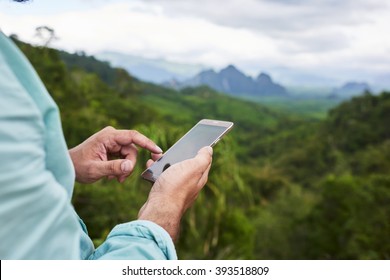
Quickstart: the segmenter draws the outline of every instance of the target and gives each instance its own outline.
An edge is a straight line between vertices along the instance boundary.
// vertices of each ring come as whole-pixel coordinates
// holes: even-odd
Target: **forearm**
[[[2,226],[0,230],[0,259],[80,259],[80,239],[81,229],[76,215],[70,203],[65,187],[58,182],[51,171],[46,169],[45,154],[30,137],[37,139],[37,134],[26,126],[15,126],[14,130],[19,129],[26,132],[27,136],[23,137],[18,141],[7,142],[5,137],[1,139],[0,152],[3,161],[0,164],[0,222]],[[63,166],[68,163],[61,162]],[[7,134],[11,137],[11,132]]]
[[[178,239],[180,227],[180,223],[183,213],[183,209],[177,206],[162,199],[148,199],[148,200],[139,212],[138,219],[151,221],[157,224],[166,230],[171,237],[174,242]]]

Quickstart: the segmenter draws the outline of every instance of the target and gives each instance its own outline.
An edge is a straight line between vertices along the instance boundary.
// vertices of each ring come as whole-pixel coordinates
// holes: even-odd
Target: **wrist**
[[[180,223],[183,213],[182,208],[168,201],[161,199],[150,199],[150,197],[139,212],[138,217],[139,220],[147,220],[153,222],[157,224],[166,230],[171,237],[173,241],[176,241],[179,235]]]
[[[79,171],[80,169],[80,165],[78,164],[79,160],[79,151],[78,146],[77,146],[73,148],[68,150],[71,160],[72,161],[75,172],[76,177],[76,181],[82,183],[80,178],[81,176],[79,175],[81,175]]]

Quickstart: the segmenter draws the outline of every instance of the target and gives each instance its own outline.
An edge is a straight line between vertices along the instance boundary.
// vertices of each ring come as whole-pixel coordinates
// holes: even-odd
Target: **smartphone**
[[[141,174],[142,178],[154,183],[162,173],[173,164],[195,157],[201,148],[207,146],[213,147],[226,133],[232,129],[234,123],[226,121],[205,119],[201,120],[170,148],[166,152],[162,157],[155,162]]]

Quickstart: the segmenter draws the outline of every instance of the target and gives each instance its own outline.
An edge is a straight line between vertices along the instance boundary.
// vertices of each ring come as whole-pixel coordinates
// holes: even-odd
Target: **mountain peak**
[[[220,74],[229,73],[235,74],[237,73],[243,75],[245,75],[233,65],[228,65],[228,66],[220,71]]]
[[[333,94],[339,95],[341,97],[348,98],[354,96],[359,95],[365,92],[366,91],[370,91],[370,87],[368,83],[364,82],[363,82],[350,81],[345,83],[345,84],[338,88],[334,89]]]
[[[257,77],[256,79],[257,81],[268,82],[272,82],[272,80],[270,76],[271,75],[269,75],[265,73],[261,72]]]
[[[193,86],[206,85],[218,91],[228,93],[234,95],[286,95],[287,93],[284,87],[278,84],[274,83],[269,75],[261,72],[255,80],[251,77],[247,76],[233,65],[231,64],[218,72],[211,70],[203,71],[193,78],[183,83],[183,87],[188,86]]]
[[[215,75],[218,74],[214,71],[216,70],[211,69],[208,69],[204,70],[197,75]]]
[[[352,88],[363,89],[367,89],[368,91],[369,87],[368,83],[364,82],[360,82],[350,81],[346,83],[341,87],[344,88]]]
[[[238,70],[234,65],[230,64],[228,66],[223,69],[230,70],[234,70],[238,71]]]

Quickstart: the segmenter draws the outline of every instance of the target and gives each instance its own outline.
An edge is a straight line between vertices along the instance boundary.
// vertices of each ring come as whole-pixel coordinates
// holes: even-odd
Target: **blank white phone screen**
[[[156,162],[149,168],[147,172],[152,174],[153,177],[156,178],[164,171],[172,165],[178,162],[195,157],[198,152],[201,148],[205,146],[209,146],[215,142],[227,129],[226,127],[201,124],[197,124],[194,128],[189,131],[186,135],[166,152],[166,154]]]

